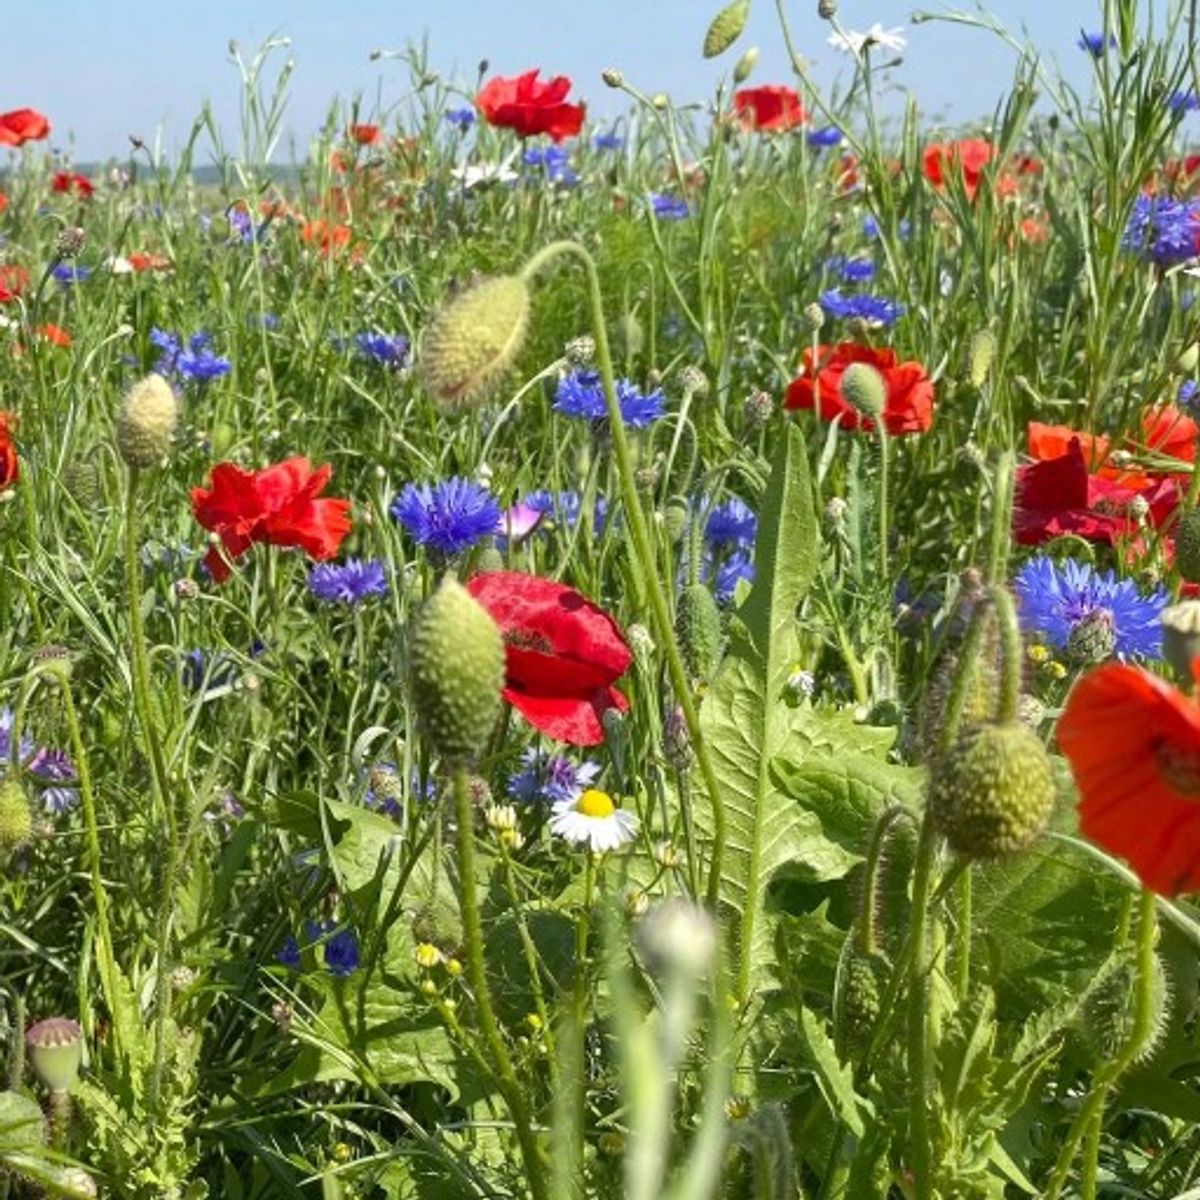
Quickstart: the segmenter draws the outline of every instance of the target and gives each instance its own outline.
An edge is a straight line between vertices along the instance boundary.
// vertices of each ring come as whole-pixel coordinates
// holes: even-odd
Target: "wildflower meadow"
[[[849,28],[835,0],[775,0],[773,30],[793,67],[788,79],[760,78],[745,31],[752,0],[697,13],[687,47],[713,80],[703,105],[611,68],[586,81],[516,63],[454,78],[420,46],[395,56],[394,94],[339,108],[293,163],[279,153],[291,66],[283,41],[230,49],[243,116],[229,132],[203,108],[178,156],[133,137],[125,156],[94,167],[50,152],[54,111],[0,111],[0,1197],[442,1200],[982,1200],[1200,1197],[1200,843],[1200,56],[1196,3],[1081,2],[1078,43],[1038,48],[981,10],[916,13],[907,27]],[[938,21],[967,25],[1016,64],[995,112],[953,128],[880,98],[907,46]],[[816,46],[843,64],[836,87],[816,87],[808,61]],[[1087,66],[1088,86],[1067,84],[1049,53]]]

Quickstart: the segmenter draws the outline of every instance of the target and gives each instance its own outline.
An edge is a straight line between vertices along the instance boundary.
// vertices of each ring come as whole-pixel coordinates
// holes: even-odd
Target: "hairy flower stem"
[[[1137,1060],[1153,1030],[1156,922],[1156,899],[1152,892],[1143,888],[1139,898],[1135,936],[1136,962],[1132,1020],[1129,1036],[1117,1054],[1098,1069],[1091,1089],[1079,1110],[1060,1151],[1053,1173],[1043,1195],[1043,1200],[1057,1200],[1068,1176],[1081,1142],[1101,1120],[1108,1095],[1119,1078]],[[1082,1179],[1091,1182],[1091,1190],[1084,1189],[1080,1195],[1086,1200],[1094,1200],[1097,1169],[1093,1156],[1098,1155],[1100,1139],[1098,1134],[1089,1137],[1088,1158],[1084,1165]]]
[[[909,1164],[913,1174],[913,1200],[933,1200],[929,1109],[929,1071],[931,1051],[929,1000],[929,979],[932,968],[930,926],[930,901],[937,846],[936,835],[927,811],[921,830],[914,869],[911,931],[913,950],[910,969],[907,1020],[907,1059],[909,1078],[910,1122],[910,1143]]]
[[[138,551],[138,498],[140,471],[135,467],[129,467],[124,530],[124,553],[129,611],[133,704],[150,766],[151,788],[156,808],[162,813],[167,830],[155,928],[156,961],[153,1057],[148,1089],[148,1108],[155,1113],[160,1103],[165,1059],[165,1031],[170,995],[170,942],[175,882],[178,873],[180,850],[179,822],[170,793],[167,769],[156,723],[153,716],[147,647],[142,616],[141,578]]]
[[[468,979],[472,989],[475,1007],[497,1086],[508,1107],[514,1124],[531,1196],[536,1200],[549,1200],[542,1159],[533,1128],[531,1114],[521,1086],[518,1081],[494,1011],[485,969],[483,934],[476,880],[474,817],[467,770],[460,764],[454,771],[453,784],[465,959]]]
[[[559,241],[549,244],[531,258],[521,273],[527,281],[554,258],[574,254],[584,265],[587,275],[597,363],[601,376],[626,520],[625,528],[648,595],[657,636],[665,654],[670,681],[682,713],[713,812],[713,849],[706,894],[709,907],[717,907],[726,835],[725,806],[709,750],[700,726],[699,717],[673,626],[668,600],[657,572],[649,530],[639,498],[629,445],[617,398],[613,365],[605,323],[601,287],[594,259],[583,247],[572,241]]]
[[[880,588],[886,588],[890,579],[889,568],[889,467],[890,449],[888,435],[881,415],[877,418],[880,467],[878,485],[878,521]]]
[[[867,851],[856,941],[859,954],[870,955],[878,951],[878,938],[877,927],[880,883],[888,840],[892,830],[900,818],[906,815],[905,810],[898,806],[892,806],[884,811],[876,821]]]

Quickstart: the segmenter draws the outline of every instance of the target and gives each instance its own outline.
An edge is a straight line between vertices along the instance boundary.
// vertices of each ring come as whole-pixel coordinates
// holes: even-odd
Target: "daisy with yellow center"
[[[608,794],[596,789],[586,789],[576,798],[559,801],[554,806],[550,826],[551,832],[575,844],[586,844],[593,853],[600,853],[617,849],[633,839],[638,829],[638,818],[633,814],[619,809]]]

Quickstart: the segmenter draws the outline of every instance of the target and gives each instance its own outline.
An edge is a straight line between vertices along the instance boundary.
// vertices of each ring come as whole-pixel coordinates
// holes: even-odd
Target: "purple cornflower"
[[[565,416],[602,423],[608,416],[599,373],[591,370],[578,370],[562,378],[557,387],[553,409]],[[660,389],[644,394],[631,381],[622,379],[616,383],[617,398],[624,423],[632,429],[644,428],[664,415],[664,398]]]
[[[444,112],[444,120],[460,132],[466,132],[475,123],[475,111],[470,108],[462,108]]]
[[[811,130],[807,135],[807,142],[810,147],[817,148],[825,148],[834,147],[840,144],[843,136],[841,130],[835,126],[829,126]]]
[[[668,194],[652,194],[651,203],[654,214],[660,220],[681,220],[689,217],[690,211],[687,201],[680,197]]]
[[[1079,49],[1088,53],[1095,58],[1101,58],[1107,49],[1117,47],[1116,37],[1112,33],[1096,32],[1089,32],[1081,30],[1077,45]]]
[[[50,815],[57,815],[74,809],[78,803],[79,795],[77,788],[72,785],[78,781],[78,772],[67,754],[61,750],[39,749],[25,767],[36,782],[43,785],[41,796],[43,810]]]
[[[859,318],[873,326],[890,327],[906,310],[904,305],[888,298],[866,294],[843,295],[840,289],[834,288],[820,294],[820,304],[827,314],[839,318]]]
[[[229,373],[232,365],[228,359],[215,355],[211,350],[212,334],[205,332],[197,332],[188,339],[186,349],[180,336],[157,328],[152,328],[149,340],[161,353],[154,369],[161,375],[170,375],[203,383]]]
[[[350,557],[343,564],[321,563],[314,565],[309,575],[309,589],[316,598],[328,603],[341,603],[356,606],[370,597],[387,595],[388,585],[384,563],[379,560],[364,561]]]
[[[1174,113],[1185,113],[1200,110],[1200,97],[1194,89],[1183,92],[1173,92],[1168,100],[1169,106]]]
[[[576,765],[564,756],[548,756],[532,746],[521,755],[522,769],[509,777],[507,788],[509,797],[527,804],[539,800],[552,803],[573,801],[594,782],[600,771],[599,764],[587,762]]]
[[[569,153],[565,148],[553,145],[544,148],[532,147],[526,149],[523,155],[523,161],[526,166],[543,168],[549,181],[566,186],[573,186],[579,182],[579,175],[569,166]]]
[[[354,338],[354,343],[359,355],[364,358],[368,358],[385,367],[398,368],[404,365],[407,358],[410,344],[408,338],[401,334],[391,335],[373,331],[357,333]]]
[[[621,150],[624,146],[624,139],[618,134],[614,132],[594,134],[592,142],[594,149],[601,151],[614,151]]]
[[[52,277],[60,284],[65,286],[86,281],[92,275],[92,268],[81,264],[60,262],[51,270]]]
[[[328,972],[336,977],[345,977],[353,973],[359,967],[359,947],[353,931],[345,926],[331,933],[324,944],[324,964]]]
[[[1158,197],[1139,195],[1135,201],[1122,238],[1122,249],[1137,253],[1161,266],[1170,266],[1187,261],[1196,256],[1197,236],[1200,231],[1200,204],[1194,201],[1178,200],[1166,196]]]
[[[705,539],[712,547],[729,547],[748,548],[753,546],[757,531],[757,516],[740,498],[732,497],[728,501],[714,507],[710,512],[705,523]]]
[[[461,554],[483,538],[494,534],[501,515],[500,508],[489,492],[473,481],[458,476],[435,484],[408,484],[392,505],[391,512],[417,543],[448,557]]]
[[[871,281],[876,273],[876,267],[874,262],[868,258],[850,257],[843,255],[836,255],[825,261],[826,270],[840,276],[844,281],[854,283]]]
[[[722,561],[711,572],[701,572],[706,575],[711,573],[714,596],[720,604],[730,604],[734,598],[737,585],[742,580],[753,582],[755,575],[755,569],[749,550],[739,550]]]
[[[291,970],[299,970],[301,965],[301,958],[299,945],[296,938],[289,933],[284,939],[275,955],[276,962]]]
[[[1188,410],[1194,417],[1200,407],[1200,383],[1194,380],[1185,380],[1180,386],[1178,394],[1178,402],[1180,406]]]

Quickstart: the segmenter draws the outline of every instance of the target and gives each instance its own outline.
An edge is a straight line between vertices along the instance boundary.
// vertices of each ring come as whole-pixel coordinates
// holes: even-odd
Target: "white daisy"
[[[877,22],[864,32],[845,30],[831,34],[827,40],[830,45],[845,52],[859,56],[866,45],[877,46],[885,50],[903,52],[908,42],[902,35],[904,27],[885,29]]]
[[[618,808],[609,794],[595,789],[587,789],[576,798],[559,801],[553,806],[550,831],[575,844],[586,844],[594,854],[618,849],[633,839],[639,829],[636,815]]]

